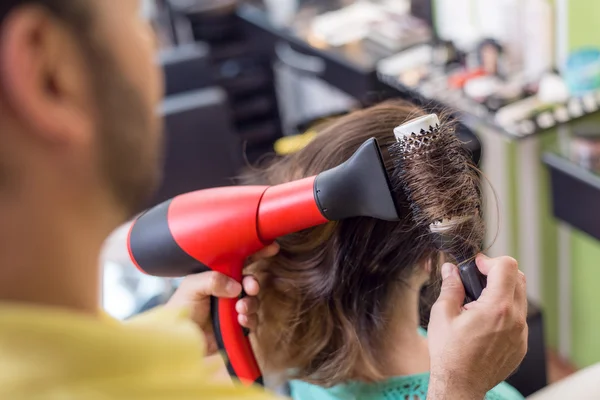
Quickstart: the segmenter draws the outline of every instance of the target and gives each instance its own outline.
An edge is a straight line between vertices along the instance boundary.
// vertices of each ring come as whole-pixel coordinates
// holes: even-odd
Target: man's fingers
[[[278,253],[280,249],[279,245],[275,242],[260,250],[256,253],[250,257],[251,262],[255,262],[260,260],[262,259],[269,258],[274,256]]]
[[[524,273],[518,270],[517,278],[517,282],[515,290],[515,297],[514,295],[516,309],[522,317],[526,318],[527,316],[528,303],[526,289],[526,279]]]
[[[236,310],[239,314],[248,315],[257,313],[259,308],[259,302],[257,298],[253,297],[246,297],[236,302]]]
[[[247,315],[239,314],[238,317],[238,323],[242,326],[251,330],[255,330],[257,328],[258,324],[258,316],[255,314],[251,315]]]
[[[180,284],[180,290],[182,290],[191,297],[196,298],[211,296],[230,298],[238,297],[241,293],[242,285],[234,280],[222,274],[215,271],[210,271],[186,277]]]
[[[249,275],[244,277],[242,283],[244,290],[248,296],[257,296],[259,292],[260,288],[258,281],[252,276]]]
[[[527,353],[528,349],[528,340],[529,336],[528,325],[526,324],[521,335],[521,340],[520,355],[521,361],[523,360]]]
[[[477,258],[477,264],[478,268],[483,274],[488,276],[488,283],[483,295],[491,297],[496,301],[500,299],[511,301],[511,292],[514,293],[514,300],[515,306],[520,315],[526,317],[527,313],[527,304],[526,281],[525,275],[519,270],[517,261],[510,257],[501,257],[492,259],[480,253]]]
[[[494,265],[494,259],[493,259],[482,253],[481,253],[476,256],[476,263],[477,267],[482,274],[488,276],[489,272]]]
[[[439,297],[433,306],[432,313],[442,312],[451,317],[459,315],[465,298],[465,292],[457,267],[452,264],[447,263],[442,266],[442,276],[443,280]]]
[[[492,259],[480,254],[476,260],[477,268],[485,275],[487,275],[487,284],[486,289],[482,296],[492,298],[495,300],[504,299],[508,300],[512,302],[514,297],[515,290],[517,283],[518,269],[518,265],[515,259],[506,256]]]

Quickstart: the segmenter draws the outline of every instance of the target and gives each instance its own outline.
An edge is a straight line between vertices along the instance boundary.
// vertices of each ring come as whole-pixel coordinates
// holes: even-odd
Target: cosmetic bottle
[[[580,125],[574,128],[570,148],[571,160],[578,165],[595,173],[600,173],[600,129],[594,124],[588,124],[584,125]]]
[[[553,50],[552,8],[547,0],[523,0],[523,16],[524,18],[522,26],[524,30],[522,37],[523,49],[523,67],[525,78],[530,82],[539,80],[543,74],[551,70],[553,63]]]

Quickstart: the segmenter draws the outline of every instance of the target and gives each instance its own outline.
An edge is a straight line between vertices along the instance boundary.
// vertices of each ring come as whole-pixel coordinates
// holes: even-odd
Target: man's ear
[[[22,125],[26,126],[40,139],[63,143],[74,141],[89,140],[94,118],[90,82],[90,73],[86,67],[84,55],[77,41],[76,33],[71,32],[67,25],[41,6],[27,5],[18,8],[9,14],[2,24],[0,32],[0,94],[11,111]]]

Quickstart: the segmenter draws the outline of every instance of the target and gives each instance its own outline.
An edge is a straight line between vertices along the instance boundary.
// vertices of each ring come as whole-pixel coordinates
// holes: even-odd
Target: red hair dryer
[[[243,268],[248,257],[279,237],[332,221],[351,217],[366,216],[386,220],[398,220],[398,214],[381,153],[376,139],[372,138],[361,145],[351,158],[341,165],[312,177],[275,186],[239,186],[208,189],[180,195],[145,212],[132,225],[128,238],[128,247],[131,258],[141,271],[154,276],[178,277],[210,270],[215,270],[241,282]],[[262,383],[262,376],[245,331],[237,322],[236,299],[213,299],[211,312],[217,343],[224,354],[229,373],[245,384]]]

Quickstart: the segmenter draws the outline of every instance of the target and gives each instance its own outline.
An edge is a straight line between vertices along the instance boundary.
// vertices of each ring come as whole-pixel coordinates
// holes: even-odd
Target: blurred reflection
[[[299,0],[264,0],[264,4],[266,9],[270,16],[272,23],[277,26],[283,26],[290,25],[293,21],[297,11]]]
[[[162,304],[168,300],[177,286],[179,280],[150,277],[140,272],[130,260],[127,248],[127,234],[130,226],[130,222],[115,231],[106,241],[101,257],[103,272],[102,304],[106,312],[118,319],[124,319]]]
[[[129,258],[126,241],[130,222],[115,231],[107,240],[101,256],[102,274],[102,305],[106,312],[118,319],[124,319],[159,305],[168,300],[178,284],[178,280],[150,277],[138,271]],[[150,20],[156,32],[160,48],[170,47],[177,44],[182,29],[178,30],[177,23],[167,0],[141,0],[140,5],[140,13],[142,17]]]

